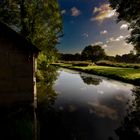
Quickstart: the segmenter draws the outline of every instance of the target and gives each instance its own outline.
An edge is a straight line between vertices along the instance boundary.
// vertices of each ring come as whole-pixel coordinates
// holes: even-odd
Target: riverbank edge
[[[69,69],[78,71],[90,74],[99,75],[97,76],[102,76],[112,79],[120,81],[131,84],[138,86],[140,86],[139,84],[140,82],[140,78],[134,79],[126,79],[123,77],[118,76],[110,73],[100,73],[99,71],[92,69],[82,69],[82,66],[81,68],[79,67],[67,65],[65,64],[66,65],[58,64],[54,63],[56,64],[52,64],[52,65],[60,67]]]

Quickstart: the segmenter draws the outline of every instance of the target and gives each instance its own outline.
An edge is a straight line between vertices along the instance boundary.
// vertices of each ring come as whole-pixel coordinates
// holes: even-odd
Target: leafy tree
[[[90,61],[95,62],[99,60],[104,58],[106,55],[104,50],[101,46],[97,45],[93,46],[89,45],[90,46],[85,47],[82,52],[81,55],[84,61],[85,60],[92,60]]]
[[[58,42],[59,38],[62,34],[62,23],[61,16],[58,3],[57,0],[8,0],[0,0],[0,20],[4,22],[14,29],[18,32],[22,34],[26,39],[30,41],[36,46],[43,51],[43,54],[47,56],[51,56],[53,51],[56,52],[55,46]]]
[[[73,54],[65,54],[61,53],[60,56],[60,60],[69,61],[80,61],[81,59],[81,55],[79,53]]]
[[[118,62],[133,63],[140,63],[140,58],[138,54],[134,54],[134,53],[132,50],[129,54],[125,54],[121,56],[117,55],[116,54],[115,60]]]
[[[131,35],[128,39],[127,37],[128,42],[133,44],[138,53],[140,52],[140,11],[139,7],[140,3],[140,0],[109,0],[110,3],[112,8],[115,9],[118,14],[118,21],[122,21],[121,20],[125,21],[129,23],[129,28],[127,29],[131,29]]]

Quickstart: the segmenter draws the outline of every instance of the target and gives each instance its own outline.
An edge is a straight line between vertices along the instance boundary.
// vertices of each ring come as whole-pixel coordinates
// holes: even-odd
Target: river
[[[59,68],[55,74],[55,78],[53,77],[51,84],[48,85],[46,90],[40,87],[41,91],[38,105],[38,111],[40,131],[40,139],[43,140],[45,139],[50,140],[104,140],[135,139],[135,140],[140,138],[140,128],[139,124],[140,120],[139,118],[140,110],[140,88],[133,85],[124,83],[119,81],[112,80],[104,77],[93,75],[83,73],[71,70]],[[51,80],[49,73],[49,77],[45,76]],[[51,68],[50,73],[53,71]]]

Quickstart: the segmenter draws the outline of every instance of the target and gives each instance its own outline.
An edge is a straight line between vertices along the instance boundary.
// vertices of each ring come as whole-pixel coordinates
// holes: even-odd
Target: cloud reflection
[[[103,118],[108,117],[109,119],[116,120],[118,118],[117,111],[116,110],[112,108],[102,104],[98,102],[88,102],[89,107],[90,105],[89,111],[91,114],[94,113],[99,116]]]

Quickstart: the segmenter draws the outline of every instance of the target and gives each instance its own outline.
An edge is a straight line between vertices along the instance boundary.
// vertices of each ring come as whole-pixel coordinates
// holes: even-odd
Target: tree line
[[[113,56],[109,56],[107,55],[102,47],[98,45],[94,45],[96,46],[88,45],[90,46],[87,46],[83,49],[81,53],[70,54],[66,54],[60,53],[59,56],[60,60],[67,61],[87,61],[96,62],[100,60],[108,60],[113,62],[117,62],[134,63],[140,63],[140,58],[138,54],[139,53],[134,53],[134,51],[130,51],[130,53],[129,54],[119,55]]]

